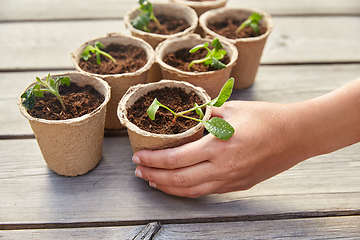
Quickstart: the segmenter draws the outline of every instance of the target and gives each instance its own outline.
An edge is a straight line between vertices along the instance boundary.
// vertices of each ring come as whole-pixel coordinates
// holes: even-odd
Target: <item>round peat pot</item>
[[[177,38],[169,39],[159,44],[155,51],[156,53],[156,60],[160,66],[162,71],[163,78],[167,79],[171,79],[181,81],[185,81],[197,86],[204,88],[211,98],[215,98],[219,93],[222,87],[225,83],[231,76],[231,72],[236,62],[238,56],[238,52],[235,46],[231,43],[227,41],[222,39],[221,42],[229,57],[230,61],[225,68],[213,71],[203,72],[197,72],[183,71],[169,65],[163,61],[164,56],[169,53],[172,53],[184,48],[192,48],[199,44],[203,44],[205,42],[209,42],[210,48],[211,46],[212,39],[206,39],[202,38],[198,35],[194,34],[190,34]],[[235,83],[237,80],[235,78]]]
[[[178,37],[185,35],[189,33],[194,32],[198,24],[198,18],[196,12],[191,8],[185,5],[177,4],[171,3],[173,4],[165,3],[153,3],[153,9],[154,15],[167,15],[172,16],[179,19],[184,19],[190,26],[186,29],[184,31],[168,35],[160,34],[153,33],[140,30],[133,27],[131,23],[131,20],[137,17],[139,13],[138,6],[128,11],[124,16],[124,20],[126,27],[130,30],[132,35],[143,39],[151,45],[155,49],[158,44],[163,41],[169,38]]]
[[[174,2],[179,4],[183,4],[188,6],[195,10],[198,16],[199,16],[206,12],[207,11],[218,8],[225,7],[227,0],[216,0],[200,1],[182,0],[170,0],[170,2]]]
[[[106,98],[100,106],[90,113],[79,117],[66,120],[48,120],[32,117],[22,105],[22,100],[19,96],[18,103],[21,114],[28,119],[37,141],[43,156],[49,168],[60,175],[69,176],[75,176],[85,174],[96,166],[101,159],[102,155],[103,140],[104,134],[104,127],[106,111],[106,106],[110,98],[110,86],[102,79],[76,72],[63,73],[65,74],[52,75],[51,77],[55,78],[59,76],[66,76],[71,78],[71,85],[75,83],[80,86],[90,85]],[[34,86],[38,81],[35,81],[26,88],[27,89]]]
[[[198,26],[198,17],[195,11],[191,8],[185,5],[172,3],[173,4],[165,3],[153,3],[153,11],[155,16],[160,15],[167,15],[172,16],[179,19],[184,19],[190,26],[183,31],[172,34],[167,35],[163,34],[158,34],[144,31],[134,28],[131,23],[131,20],[137,17],[139,13],[138,7],[135,7],[127,12],[124,16],[124,21],[127,27],[130,31],[132,35],[141,38],[147,42],[155,49],[159,43],[167,39],[171,38],[178,37],[191,33],[195,32]],[[150,70],[148,77],[147,82],[156,82],[164,78],[161,74],[160,66],[155,62]]]
[[[176,147],[199,139],[203,136],[204,127],[202,123],[200,123],[184,132],[177,134],[159,134],[151,133],[141,129],[130,121],[127,116],[128,114],[128,109],[141,97],[154,90],[167,87],[174,88],[180,88],[189,93],[193,90],[204,103],[211,100],[205,90],[199,87],[196,87],[186,82],[167,80],[163,80],[159,82],[144,84],[140,84],[132,87],[128,90],[119,103],[118,108],[118,116],[121,122],[127,129],[133,152],[135,152],[143,149],[154,150]],[[209,120],[211,115],[211,107],[207,106],[203,120]]]
[[[242,89],[251,86],[254,82],[265,43],[274,26],[271,16],[267,13],[261,10],[256,9],[234,8],[229,8],[225,7],[222,8],[211,10],[203,14],[199,19],[199,23],[205,34],[220,40],[224,39],[234,44],[238,50],[239,55],[236,64],[232,71],[231,76],[235,78],[235,89]],[[247,19],[254,11],[264,16],[259,22],[259,24],[264,25],[267,29],[265,33],[257,37],[241,38],[234,39],[226,38],[220,35],[208,28],[208,24],[213,24],[229,18],[238,20]]]
[[[110,34],[105,37],[99,38],[86,42],[76,49],[71,55],[71,59],[76,69],[80,72],[88,74],[92,76],[99,77],[106,81],[110,85],[111,89],[111,97],[107,107],[107,112],[105,124],[105,128],[111,130],[118,130],[124,128],[120,123],[117,117],[116,111],[118,103],[123,95],[127,90],[131,86],[141,83],[146,83],[148,73],[150,69],[154,63],[155,59],[155,54],[153,48],[146,42],[142,39],[130,36],[124,36],[117,34]],[[129,45],[139,47],[143,49],[146,53],[147,61],[145,65],[141,68],[134,72],[118,74],[103,75],[86,72],[78,66],[81,58],[81,55],[86,47],[89,45],[94,45],[96,41],[101,42],[105,47],[110,44]]]

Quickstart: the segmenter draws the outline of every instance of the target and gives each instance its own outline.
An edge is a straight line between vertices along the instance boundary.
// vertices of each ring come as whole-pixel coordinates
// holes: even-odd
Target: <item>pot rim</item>
[[[78,71],[83,73],[101,78],[111,77],[132,76],[137,76],[149,70],[155,61],[155,52],[151,45],[142,39],[134,36],[129,36],[118,33],[109,33],[104,37],[100,37],[87,41],[79,46],[75,51],[71,53],[71,59],[73,64]],[[130,45],[136,45],[131,43],[139,43],[139,47],[145,50],[147,57],[147,61],[145,65],[141,68],[134,72],[129,73],[109,74],[98,74],[85,71],[79,67],[79,63],[81,56],[81,54],[87,46],[91,43],[93,43],[102,39],[108,39],[113,37],[113,40],[118,40],[119,42],[115,41],[110,43],[114,43],[121,44],[122,39],[131,39]]]
[[[210,42],[210,45],[213,39],[209,38],[201,38],[201,36],[197,34],[189,34],[181,37],[168,39],[162,42],[156,47],[155,51],[156,63],[157,61],[160,65],[168,70],[183,74],[184,75],[193,76],[206,75],[223,71],[226,71],[226,69],[234,66],[235,65],[238,58],[238,51],[235,45],[230,42],[226,39],[224,38],[220,39],[222,44],[226,46],[230,49],[232,53],[231,52],[230,62],[226,65],[227,67],[223,69],[216,70],[204,72],[189,72],[178,69],[164,62],[161,56],[160,56],[163,51],[168,47],[170,43],[175,42],[182,41],[186,41],[192,39],[194,39],[200,43],[203,42]]]
[[[132,26],[130,16],[135,13],[138,9],[139,7],[138,6],[134,7],[125,13],[124,17],[123,18],[127,28],[132,32],[133,32],[141,36],[150,36],[165,39],[173,37],[181,36],[185,34],[187,34],[195,30],[198,24],[198,18],[197,14],[194,9],[188,6],[183,4],[173,3],[168,3],[154,2],[153,5],[154,9],[157,7],[164,7],[168,6],[172,7],[176,7],[184,9],[184,11],[188,11],[193,18],[191,23],[190,21],[190,26],[184,30],[184,31],[168,35],[153,33],[146,32],[135,28]]]
[[[126,104],[130,98],[134,95],[134,93],[140,89],[149,88],[144,90],[144,93],[139,96],[139,97],[145,94],[154,89],[160,89],[155,87],[156,85],[165,86],[171,85],[175,87],[180,87],[184,89],[191,89],[195,91],[199,96],[205,100],[205,102],[212,100],[203,88],[195,86],[187,82],[172,80],[165,79],[158,82],[149,83],[145,84],[140,84],[130,87],[119,102],[117,112],[118,117],[121,122],[127,129],[137,133],[138,134],[144,136],[151,136],[157,138],[165,139],[176,138],[183,138],[189,136],[203,128],[203,123],[200,122],[195,126],[189,129],[184,132],[176,134],[158,134],[149,132],[141,129],[137,126],[128,120],[127,115],[127,111]],[[208,120],[211,116],[211,107],[206,105],[206,111],[203,120]],[[138,98],[133,101],[135,102]]]
[[[199,17],[199,25],[205,32],[206,33],[211,33],[211,35],[218,38],[225,39],[234,44],[238,42],[250,42],[259,41],[263,39],[268,37],[268,36],[271,32],[274,26],[274,23],[272,18],[270,14],[262,10],[254,8],[240,8],[226,7],[222,7],[224,8],[213,9],[206,12]],[[264,17],[259,21],[265,21],[266,23],[267,31],[263,34],[259,36],[248,38],[241,38],[233,39],[227,38],[213,31],[207,27],[208,19],[218,15],[220,13],[225,11],[234,12],[248,12],[251,14],[252,12],[256,12],[262,14]]]
[[[225,4],[229,0],[221,0],[203,1],[198,1],[180,0],[170,0],[177,3],[178,3],[187,5],[193,7],[203,7],[216,5]]]
[[[107,104],[110,99],[110,87],[107,82],[103,80],[100,78],[79,72],[74,71],[72,72],[68,72],[60,74],[54,74],[50,76],[53,77],[73,75],[82,75],[96,80],[104,87],[105,93],[104,95],[102,94],[105,98],[101,105],[94,110],[90,113],[83,115],[79,117],[63,120],[50,120],[39,118],[34,117],[30,115],[26,109],[22,105],[22,101],[21,94],[18,98],[18,104],[21,114],[30,121],[40,122],[43,123],[56,125],[61,124],[80,124],[84,122],[89,118],[95,115],[99,114],[99,113]],[[39,82],[35,80],[27,86],[23,92],[27,91],[26,90],[34,85]],[[93,86],[93,84],[88,84],[90,85],[100,92],[100,91]],[[41,78],[42,79],[46,78],[46,76]]]

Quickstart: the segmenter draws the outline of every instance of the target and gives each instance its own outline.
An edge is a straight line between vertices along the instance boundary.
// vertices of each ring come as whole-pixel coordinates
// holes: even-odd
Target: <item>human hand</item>
[[[151,186],[169,194],[194,198],[213,193],[223,193],[240,190],[245,190],[293,166],[306,157],[298,147],[294,140],[293,119],[294,106],[290,104],[281,104],[258,102],[231,101],[218,108],[213,108],[213,117],[221,117],[230,123],[235,129],[234,135],[227,141],[220,140],[210,134],[196,141],[176,148],[153,151],[143,150],[136,152],[133,157],[133,161],[138,164],[136,175],[149,182]]]

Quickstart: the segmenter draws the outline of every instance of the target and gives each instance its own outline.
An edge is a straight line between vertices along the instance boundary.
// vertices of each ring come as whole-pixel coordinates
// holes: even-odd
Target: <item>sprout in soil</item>
[[[223,105],[227,100],[230,96],[232,92],[234,84],[234,78],[230,78],[224,85],[221,90],[219,95],[214,99],[209,102],[205,103],[206,104],[199,105],[195,103],[194,107],[188,110],[176,113],[172,110],[166,106],[162,104],[155,98],[153,102],[147,110],[147,113],[150,119],[154,120],[157,111],[161,106],[171,112],[174,116],[174,120],[175,122],[177,117],[182,117],[190,119],[195,121],[202,122],[207,130],[216,137],[222,140],[227,140],[232,136],[235,131],[233,127],[226,121],[222,118],[214,117],[206,121],[202,120],[204,115],[201,109],[202,107],[209,106],[219,107]],[[195,118],[185,115],[185,114],[190,112],[195,111],[199,115],[199,119]]]
[[[131,21],[132,26],[137,29],[148,32],[150,32],[149,28],[148,28],[150,20],[156,21],[155,22],[158,28],[160,28],[160,23],[156,17],[153,12],[153,7],[151,3],[149,1],[145,0],[139,0],[140,7],[139,8],[140,12],[138,16],[132,20]]]
[[[81,56],[86,62],[91,56],[90,52],[93,53],[95,53],[97,61],[98,66],[99,65],[101,64],[101,60],[100,55],[101,54],[109,58],[115,63],[116,63],[116,60],[109,54],[99,49],[104,49],[104,46],[98,41],[96,42],[95,43],[95,47],[94,47],[90,45],[86,47]]]
[[[65,86],[70,86],[70,78],[68,77],[59,77],[54,80],[50,77],[50,73],[49,73],[46,80],[42,80],[36,76],[36,80],[40,83],[39,84],[35,84],[32,88],[27,89],[27,91],[22,94],[20,98],[25,98],[22,102],[22,104],[25,108],[29,110],[33,108],[35,106],[36,96],[40,97],[44,97],[44,92],[49,92],[55,95],[59,100],[61,104],[64,111],[66,111],[65,105],[64,104],[59,93],[59,89],[60,83],[67,85]]]
[[[211,64],[214,68],[221,69],[226,68],[226,65],[219,61],[220,60],[226,55],[226,51],[223,48],[223,46],[220,41],[217,38],[213,40],[211,45],[214,47],[211,51],[208,47],[209,45],[208,41],[204,43],[196,46],[192,48],[192,49],[188,52],[193,53],[197,51],[202,48],[205,48],[208,52],[204,59],[194,60],[189,64],[188,69],[190,69],[193,64],[203,63],[205,67]]]
[[[240,30],[247,26],[250,26],[258,36],[259,34],[260,36],[259,21],[264,16],[255,12],[249,16],[247,20],[246,20],[239,26],[235,32],[236,32],[236,34],[240,32]]]

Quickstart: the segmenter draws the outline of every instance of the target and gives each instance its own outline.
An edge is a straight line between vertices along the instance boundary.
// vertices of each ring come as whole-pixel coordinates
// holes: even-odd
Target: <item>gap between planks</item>
[[[141,225],[145,225],[152,222],[159,222],[163,225],[172,224],[186,224],[209,223],[239,222],[260,221],[290,220],[299,219],[315,218],[334,217],[339,217],[360,216],[360,210],[344,210],[342,211],[322,211],[300,212],[276,214],[260,215],[249,215],[225,217],[196,218],[180,219],[157,220],[155,219],[132,221],[122,221],[100,222],[84,222],[62,223],[46,223],[20,224],[0,224],[0,230],[18,230],[41,229],[50,229],[73,228],[109,227],[134,226]]]

